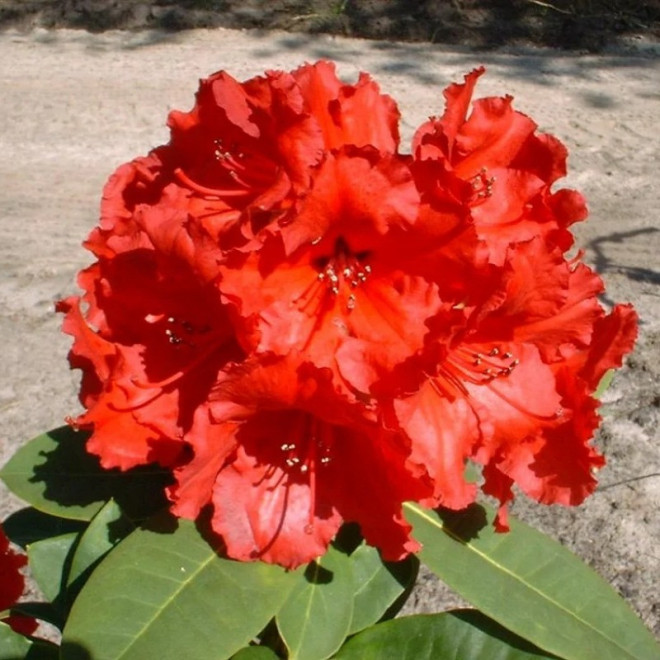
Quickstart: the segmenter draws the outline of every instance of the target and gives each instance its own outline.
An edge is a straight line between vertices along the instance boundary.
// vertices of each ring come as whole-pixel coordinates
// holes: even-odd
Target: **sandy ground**
[[[0,324],[3,376],[0,382],[0,465],[25,439],[62,423],[64,416],[77,410],[77,374],[68,372],[66,357],[69,341],[58,332],[60,320],[53,315],[53,301],[73,291],[75,272],[90,260],[79,244],[95,223],[102,184],[116,166],[166,140],[165,115],[172,108],[189,109],[198,79],[222,67],[241,79],[271,68],[293,68],[302,62],[326,57],[338,61],[341,74],[352,81],[359,70],[369,70],[402,106],[404,145],[419,122],[442,111],[441,88],[482,62],[490,71],[480,85],[481,94],[513,94],[518,107],[570,146],[572,171],[568,183],[584,191],[590,202],[592,219],[578,230],[578,240],[590,262],[603,274],[609,288],[605,301],[633,301],[642,319],[639,346],[605,397],[603,426],[598,440],[610,462],[600,475],[601,487],[584,506],[569,510],[521,503],[515,510],[522,519],[552,534],[583,557],[624,595],[650,628],[660,637],[660,430],[660,332],[660,186],[658,180],[660,73],[658,49],[587,57],[544,51],[474,53],[464,49],[273,33],[250,33],[220,29],[172,34],[150,32],[89,34],[75,31],[0,33]],[[427,574],[410,604],[417,611],[431,611],[456,601]],[[21,505],[0,485],[0,512],[6,514]]]

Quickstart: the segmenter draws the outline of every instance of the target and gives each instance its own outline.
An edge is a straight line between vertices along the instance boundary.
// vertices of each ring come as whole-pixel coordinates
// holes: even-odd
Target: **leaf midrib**
[[[195,570],[189,573],[187,572],[186,579],[180,582],[178,587],[163,601],[162,606],[154,608],[154,615],[148,618],[137,632],[137,634],[132,635],[130,643],[119,652],[119,654],[114,656],[115,660],[120,660],[127,657],[126,654],[141,640],[143,636],[166,609],[181,592],[185,590],[196,577],[201,572],[214,560],[215,554],[210,552],[205,559],[198,566]],[[167,578],[167,576],[159,575],[160,578]]]
[[[304,621],[308,623],[311,619],[312,602],[313,604],[315,597],[320,597],[324,594],[321,594],[319,589],[311,588],[307,588],[309,595],[306,602]],[[304,644],[304,634],[299,637],[295,650],[293,647],[289,648],[291,655],[291,660],[297,660],[299,657],[299,653]],[[322,558],[319,558],[314,564],[314,578],[318,577],[320,570],[320,565]]]
[[[621,646],[614,640],[595,627],[589,621],[582,618],[549,596],[508,569],[502,564],[496,562],[487,555],[427,514],[425,510],[413,503],[406,503],[402,505],[430,522],[451,538],[464,545],[485,561],[495,567],[515,581],[521,584],[538,595],[541,599],[550,603],[562,612],[566,613],[575,620],[583,624],[592,631],[599,637],[607,640],[624,653],[626,657],[632,660],[636,660],[635,656],[630,655],[630,651]]]

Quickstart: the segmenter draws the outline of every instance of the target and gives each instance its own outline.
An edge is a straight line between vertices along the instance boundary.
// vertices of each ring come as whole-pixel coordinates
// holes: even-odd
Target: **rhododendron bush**
[[[327,61],[286,72],[272,71],[242,83],[222,71],[201,82],[193,109],[169,114],[170,142],[118,168],[104,188],[100,221],[84,243],[93,261],[77,278],[81,292],[56,304],[71,340],[70,364],[81,371],[81,413],[22,448],[1,472],[6,484],[34,508],[7,521],[14,531],[39,528],[27,545],[34,574],[51,604],[18,604],[6,612],[48,620],[63,630],[61,658],[352,658],[375,657],[453,657],[462,638],[461,657],[657,658],[653,638],[609,587],[560,546],[506,515],[515,489],[544,504],[579,505],[594,489],[604,460],[592,442],[599,420],[596,391],[604,376],[620,365],[636,337],[636,314],[629,305],[601,306],[602,281],[574,247],[571,226],[588,215],[582,194],[556,184],[566,173],[567,148],[513,106],[511,96],[472,99],[482,68],[446,88],[444,112],[418,127],[409,153],[400,153],[397,106],[366,73],[347,85]],[[419,559],[479,609],[386,621],[400,609],[414,581]],[[8,609],[21,594],[22,577],[9,577]],[[15,643],[22,631],[12,618],[0,643]],[[16,568],[24,559],[5,553]],[[498,504],[492,511],[480,493]]]

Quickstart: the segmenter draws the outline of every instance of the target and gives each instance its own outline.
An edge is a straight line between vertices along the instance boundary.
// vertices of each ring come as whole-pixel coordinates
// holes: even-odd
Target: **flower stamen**
[[[486,353],[475,352],[461,346],[451,354],[447,361],[447,367],[452,370],[459,377],[475,384],[481,384],[491,382],[497,378],[508,377],[519,363],[518,359],[514,358],[512,353],[508,352],[502,353],[500,347],[493,347]]]
[[[338,296],[344,285],[348,286],[351,292],[346,299],[346,311],[351,312],[357,304],[357,299],[353,291],[366,282],[372,271],[371,265],[362,263],[369,257],[369,252],[353,253],[342,238],[335,240],[334,253],[331,257],[319,257],[312,262],[319,271],[317,277],[318,282],[324,283],[327,291],[334,297]]]
[[[285,472],[289,474],[290,479],[305,477],[308,481],[310,492],[310,504],[307,523],[304,528],[305,533],[309,534],[313,533],[316,507],[318,469],[327,467],[331,461],[330,448],[332,441],[332,431],[330,427],[315,417],[301,412],[300,422],[296,424],[297,434],[301,441],[297,443],[286,441],[281,444],[279,448],[284,455],[284,462]]]
[[[277,168],[271,163],[262,158],[256,157],[252,154],[240,151],[236,153],[238,146],[234,145],[229,149],[225,149],[222,139],[219,138],[213,141],[215,146],[214,155],[215,160],[222,164],[227,172],[236,182],[245,187],[252,187],[256,185],[270,183],[276,174]]]
[[[493,192],[493,188],[496,178],[486,176],[487,171],[486,168],[482,168],[478,174],[472,178],[471,182],[472,190],[472,197],[470,201],[473,205],[480,204],[488,198],[492,196]]]
[[[208,196],[220,198],[225,197],[246,197],[252,193],[248,190],[244,189],[240,190],[235,190],[212,188],[204,186],[195,182],[186,175],[181,168],[175,168],[174,173],[175,177],[184,185],[188,187],[192,190],[204,196]]]

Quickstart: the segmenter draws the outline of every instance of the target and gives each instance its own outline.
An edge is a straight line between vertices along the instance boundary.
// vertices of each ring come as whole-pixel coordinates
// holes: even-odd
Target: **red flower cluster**
[[[554,137],[538,133],[534,121],[513,109],[510,96],[470,101],[481,68],[445,90],[446,111],[417,129],[410,156],[398,152],[398,108],[366,74],[351,86],[340,82],[331,63],[321,62],[288,73],[277,71],[240,83],[222,71],[201,82],[194,109],[170,114],[171,142],[119,168],[105,187],[100,223],[85,243],[97,261],[78,276],[84,294],[60,302],[65,331],[75,337],[70,363],[84,372],[80,398],[86,410],[74,423],[93,432],[88,445],[106,467],[128,468],[153,461],[172,469],[176,480],[168,493],[175,514],[194,519],[204,507],[213,506],[212,527],[223,537],[229,556],[244,560],[259,558],[293,568],[322,554],[343,520],[358,522],[368,542],[380,548],[385,559],[398,559],[419,548],[401,512],[405,500],[460,510],[475,500],[477,486],[463,478],[468,461],[483,467],[482,490],[502,502],[497,525],[504,528],[513,483],[542,503],[578,504],[595,488],[594,470],[604,461],[589,443],[599,420],[593,393],[605,371],[619,365],[636,337],[636,317],[630,306],[617,306],[607,315],[596,300],[603,283],[585,264],[565,256],[573,241],[569,226],[587,215],[583,198],[575,191],[551,188],[565,174],[566,150]]]
[[[7,610],[13,606],[22,595],[25,587],[25,582],[20,570],[27,562],[27,556],[15,552],[10,548],[9,540],[0,526],[0,612]],[[15,615],[1,619],[16,631],[26,635],[32,634],[37,629],[37,623],[33,618],[20,615]]]

